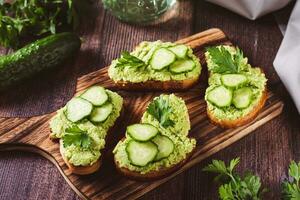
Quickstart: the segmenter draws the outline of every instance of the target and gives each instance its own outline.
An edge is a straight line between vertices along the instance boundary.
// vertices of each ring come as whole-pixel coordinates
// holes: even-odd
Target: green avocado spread
[[[163,168],[170,167],[178,163],[186,158],[188,154],[192,152],[196,145],[196,139],[188,138],[187,136],[190,129],[190,124],[188,112],[184,100],[175,96],[174,93],[170,95],[161,95],[160,97],[156,97],[154,100],[158,98],[162,98],[168,101],[172,109],[170,116],[170,118],[174,123],[173,125],[166,128],[160,125],[159,121],[146,111],[142,116],[141,123],[147,123],[152,125],[158,128],[160,134],[164,135],[170,138],[173,142],[175,147],[173,152],[167,157],[161,160],[150,163],[144,167],[132,165],[129,159],[126,151],[126,147],[128,143],[133,139],[127,134],[125,140],[119,142],[114,149],[115,158],[118,163],[120,167],[124,167],[130,170],[145,174],[151,171],[157,171]]]
[[[208,81],[209,85],[206,91],[205,98],[207,102],[207,107],[217,118],[221,120],[225,119],[230,120],[234,120],[249,114],[258,103],[264,92],[266,88],[266,84],[267,80],[264,73],[262,72],[260,68],[252,68],[250,64],[248,64],[248,60],[245,56],[239,63],[239,73],[247,77],[247,81],[239,87],[246,87],[251,88],[252,92],[251,102],[247,108],[239,109],[232,105],[225,107],[221,108],[212,104],[211,102],[207,100],[208,93],[215,88],[222,85],[221,76],[223,75],[219,73],[214,73],[212,72],[215,67],[217,67],[208,51],[205,53],[208,69],[211,73]],[[223,46],[233,57],[236,53],[236,49],[231,46]],[[220,48],[220,46],[217,47]]]
[[[85,166],[94,164],[100,157],[102,153],[99,151],[105,147],[105,138],[110,127],[112,127],[119,116],[122,108],[123,100],[117,93],[106,90],[107,95],[108,93],[109,101],[113,106],[112,112],[104,122],[100,123],[93,123],[86,118],[80,121],[75,123],[68,120],[65,114],[66,106],[57,111],[57,114],[51,119],[50,124],[51,133],[50,137],[55,139],[56,138],[60,138],[60,147],[62,156],[75,166]],[[77,126],[89,136],[91,140],[90,146],[87,148],[83,148],[80,146],[74,144],[64,147],[64,137],[67,133],[66,130],[74,125]]]
[[[177,60],[185,60],[190,59],[195,63],[195,67],[190,71],[179,73],[173,73],[169,71],[168,67],[161,70],[155,70],[151,67],[150,62],[153,54],[157,49],[164,48],[170,49],[172,47],[176,46],[177,44],[169,42],[164,42],[158,41],[152,42],[144,41],[139,44],[134,51],[130,53],[132,55],[140,59],[145,62],[146,66],[144,67],[136,68],[129,65],[124,67],[116,67],[116,66],[120,59],[113,60],[109,68],[108,73],[109,77],[116,82],[119,81],[126,81],[136,83],[145,82],[150,80],[159,81],[182,80],[196,78],[200,76],[201,70],[201,65],[198,58],[193,54],[193,50],[187,46],[187,52],[184,58],[177,58]]]

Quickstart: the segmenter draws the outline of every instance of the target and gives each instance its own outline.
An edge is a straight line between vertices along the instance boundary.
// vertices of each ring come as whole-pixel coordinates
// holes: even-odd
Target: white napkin
[[[296,2],[296,3],[288,23],[284,37],[278,52],[275,59],[274,64],[275,69],[281,80],[289,92],[293,99],[295,103],[299,113],[300,113],[300,4],[300,0]],[[287,5],[291,0],[225,0],[206,0],[224,7],[245,17],[253,20],[263,15],[279,9]]]
[[[298,0],[295,6],[290,17],[286,31],[282,42],[273,64],[274,64],[275,69],[280,77],[282,81],[292,97],[295,103],[299,113],[300,113],[300,2]]]
[[[234,12],[247,18],[252,20],[256,19],[261,16],[282,8],[288,4],[291,0],[206,0],[208,1],[226,8]]]

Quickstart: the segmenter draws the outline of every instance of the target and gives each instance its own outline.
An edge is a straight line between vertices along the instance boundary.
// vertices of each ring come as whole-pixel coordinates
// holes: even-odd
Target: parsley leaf
[[[202,170],[219,174],[218,175],[215,180],[220,182],[223,184],[219,188],[219,198],[222,200],[245,200],[249,199],[254,200],[260,200],[262,194],[267,190],[261,189],[261,182],[259,177],[252,174],[253,173],[247,172],[242,178],[234,172],[235,167],[237,166],[240,160],[237,158],[230,161],[229,166],[226,166],[225,162],[220,160],[214,160]]]
[[[174,124],[174,122],[170,119],[170,115],[172,111],[172,107],[170,106],[168,101],[162,98],[164,97],[160,96],[150,103],[148,107],[147,108],[147,112],[159,121],[160,124],[164,127],[173,126]]]
[[[91,139],[89,135],[84,131],[80,129],[77,125],[75,125],[71,127],[66,129],[67,135],[66,133],[63,137],[63,143],[64,147],[66,147],[72,145],[72,144],[76,146],[81,147],[84,149],[88,149],[90,147],[91,143]]]
[[[144,61],[132,55],[127,51],[123,51],[121,54],[121,58],[119,58],[117,63],[116,66],[117,67],[123,67],[123,68],[127,66],[137,68],[141,67],[146,65]]]
[[[235,48],[237,53],[232,56],[228,50],[223,46],[220,47],[209,47],[206,49],[209,53],[213,62],[216,66],[211,70],[215,73],[237,73],[240,71],[239,67],[244,57],[243,56],[243,52],[237,47]]]
[[[288,180],[283,182],[282,187],[282,193],[283,199],[290,200],[299,200],[300,198],[300,176],[300,161],[298,164],[294,161],[292,161],[289,167],[289,176],[292,178],[289,182]]]

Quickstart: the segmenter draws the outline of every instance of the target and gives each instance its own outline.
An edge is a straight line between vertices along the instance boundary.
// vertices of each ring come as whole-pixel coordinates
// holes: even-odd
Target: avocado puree
[[[109,97],[109,101],[113,104],[113,110],[107,119],[107,120],[102,123],[98,123],[96,124],[91,122],[87,119],[84,119],[79,122],[74,123],[68,120],[64,113],[67,107],[64,107],[57,111],[57,114],[51,119],[50,124],[51,133],[50,137],[55,138],[62,138],[66,134],[65,130],[75,124],[82,130],[86,132],[92,139],[92,145],[88,149],[84,149],[75,145],[71,145],[67,147],[63,147],[63,138],[60,142],[61,147],[61,151],[64,157],[71,163],[76,166],[84,166],[91,165],[97,161],[101,155],[100,150],[105,147],[105,139],[108,129],[113,126],[116,120],[119,116],[122,108],[123,100],[121,96],[116,93],[106,90]]]
[[[199,76],[201,72],[201,65],[198,58],[194,55],[192,49],[188,46],[187,57],[188,59],[192,59],[196,66],[192,71],[178,74],[173,74],[166,68],[162,70],[158,71],[152,69],[149,63],[155,50],[162,47],[167,48],[172,47],[177,45],[175,43],[158,41],[152,42],[143,41],[139,44],[133,52],[131,52],[132,55],[137,57],[145,62],[147,66],[143,67],[137,69],[133,67],[127,66],[123,68],[119,67],[118,69],[116,66],[118,59],[112,61],[108,71],[109,77],[115,81],[115,82],[120,81],[126,81],[135,83],[144,82],[151,80],[159,81],[180,80],[191,79]]]
[[[222,119],[234,120],[245,116],[250,113],[257,104],[262,96],[265,89],[267,80],[264,73],[263,74],[260,68],[252,68],[250,64],[248,64],[248,59],[245,57],[239,66],[240,72],[239,74],[243,74],[247,77],[247,81],[242,87],[246,86],[251,88],[253,93],[252,98],[250,105],[246,108],[242,109],[238,109],[232,105],[224,108],[220,108],[214,105],[207,100],[207,95],[211,90],[220,85],[222,85],[221,80],[221,74],[215,73],[211,73],[208,82],[209,86],[206,90],[205,98],[207,103],[207,108],[219,119],[224,120]],[[208,69],[210,72],[216,65],[212,60],[208,52],[205,53]],[[230,53],[232,55],[236,54],[235,48],[230,46],[224,46]]]
[[[170,117],[173,121],[175,123],[173,127],[170,126],[166,128],[162,127],[156,119],[147,112],[144,113],[141,122],[144,123],[148,123],[153,125],[157,127],[162,135],[166,135],[173,141],[174,145],[174,150],[168,157],[156,162],[151,163],[146,166],[142,167],[132,165],[129,160],[125,149],[127,144],[131,140],[130,136],[126,133],[126,139],[118,143],[115,148],[113,152],[115,156],[116,161],[119,163],[120,167],[125,167],[132,171],[136,171],[142,174],[146,174],[147,172],[160,170],[162,168],[170,167],[178,163],[186,158],[188,153],[191,153],[196,145],[196,140],[187,137],[188,133],[190,129],[190,124],[188,112],[184,101],[173,94],[169,95],[162,95],[163,98],[169,101],[169,104],[172,108],[172,113]]]

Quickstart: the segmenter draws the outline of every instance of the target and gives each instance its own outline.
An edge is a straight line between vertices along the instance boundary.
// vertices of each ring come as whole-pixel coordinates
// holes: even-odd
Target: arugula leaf
[[[292,161],[289,167],[289,175],[291,178],[291,180],[284,181],[282,185],[282,193],[283,199],[290,200],[299,200],[300,198],[300,176],[300,162],[298,162],[298,164],[294,161]]]
[[[206,49],[209,53],[213,62],[216,66],[211,70],[215,73],[237,73],[240,71],[239,66],[243,59],[244,58],[243,53],[238,47],[235,48],[237,53],[232,56],[228,50],[223,46],[220,47],[210,47],[206,48]]]
[[[117,67],[123,67],[123,68],[127,66],[137,68],[141,67],[146,65],[145,62],[138,58],[132,55],[127,51],[123,51],[121,54],[121,58],[119,58],[117,63],[116,66]]]
[[[226,166],[225,162],[220,160],[213,160],[211,164],[208,165],[202,170],[210,172],[217,173],[218,175],[216,180],[221,182],[223,184],[219,188],[219,198],[222,200],[245,200],[249,199],[256,200],[260,200],[262,194],[266,191],[263,189],[261,189],[261,182],[259,177],[254,175],[249,172],[244,175],[244,177],[241,177],[234,172],[235,167],[237,166],[240,160],[238,157],[230,161],[229,166]]]
[[[57,33],[59,29],[65,29],[69,30],[71,28],[75,29],[79,22],[79,14],[86,15],[82,10],[82,4],[89,4],[88,1],[76,0],[15,0],[8,3],[4,0],[0,0],[0,45],[5,47],[18,48],[23,45],[24,41],[33,40],[45,34],[53,34]]]
[[[71,127],[66,129],[67,135],[66,133],[63,137],[63,143],[64,147],[66,147],[72,145],[72,144],[76,146],[81,147],[84,149],[88,149],[90,147],[91,143],[91,139],[89,135],[84,131],[80,129],[77,125],[75,125]]]
[[[158,120],[163,127],[173,126],[174,124],[174,122],[170,119],[170,115],[172,111],[172,107],[170,106],[168,101],[162,98],[162,96],[160,96],[150,103],[148,107],[147,108],[147,112],[151,115]]]

